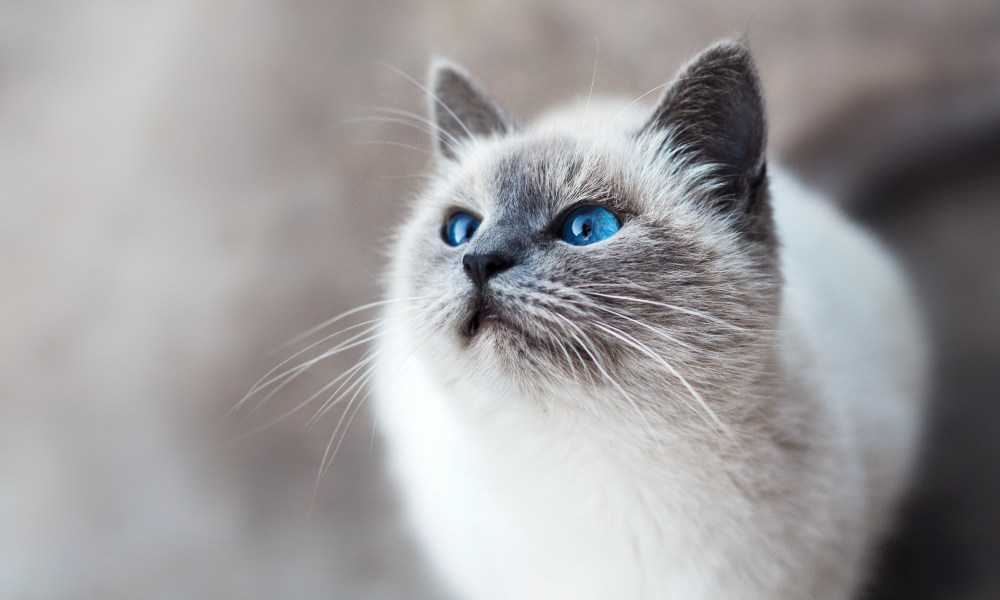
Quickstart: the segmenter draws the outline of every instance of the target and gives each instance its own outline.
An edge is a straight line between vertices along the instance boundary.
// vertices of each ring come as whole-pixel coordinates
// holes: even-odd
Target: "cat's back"
[[[917,309],[902,270],[887,250],[865,231],[848,220],[830,201],[800,184],[790,175],[776,168],[771,175],[772,204],[779,246],[780,265],[784,283],[782,301],[785,326],[794,328],[809,345],[813,364],[808,375],[835,410],[847,420],[848,444],[858,452],[869,492],[869,520],[875,528],[885,528],[890,505],[905,485],[914,460],[927,371],[926,345]],[[785,351],[793,354],[799,350],[791,345]]]

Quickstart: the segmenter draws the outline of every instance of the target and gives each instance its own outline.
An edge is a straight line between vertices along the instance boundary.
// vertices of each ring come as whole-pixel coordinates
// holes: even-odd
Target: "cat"
[[[681,69],[652,110],[640,103],[589,102],[558,109],[525,126],[517,124],[461,68],[441,60],[432,65],[429,92],[437,147],[434,176],[399,229],[391,253],[383,324],[375,355],[375,411],[405,508],[432,569],[455,597],[473,599],[846,599],[858,597],[913,469],[921,430],[927,351],[917,309],[899,267],[878,243],[839,214],[833,205],[767,161],[764,103],[752,55],[742,42],[724,40],[708,48]]]

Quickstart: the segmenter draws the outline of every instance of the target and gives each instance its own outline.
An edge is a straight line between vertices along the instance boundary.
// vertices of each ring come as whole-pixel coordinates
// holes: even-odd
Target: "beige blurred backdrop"
[[[1000,64],[1000,7],[995,0],[856,0],[820,4],[793,0],[551,1],[520,0],[397,2],[294,0],[164,0],[159,2],[6,0],[0,6],[0,599],[232,598],[440,598],[407,536],[383,473],[371,415],[358,413],[309,513],[317,471],[338,416],[302,431],[294,420],[232,445],[221,443],[310,395],[358,359],[351,353],[316,366],[272,398],[260,416],[217,427],[220,418],[267,369],[292,353],[280,343],[335,314],[378,297],[386,239],[420,186],[431,148],[425,132],[397,123],[360,120],[382,107],[424,112],[422,90],[382,62],[422,80],[430,55],[443,53],[466,65],[511,112],[525,119],[556,101],[587,96],[596,67],[595,94],[635,96],[667,80],[680,63],[719,36],[745,35],[758,57],[771,116],[772,151],[780,154],[853,97],[931,74]],[[872,220],[915,273],[935,324],[946,384],[932,430],[945,449],[929,449],[926,470],[872,598],[1000,598],[997,504],[1000,500],[998,358],[997,185],[987,174],[908,201]]]

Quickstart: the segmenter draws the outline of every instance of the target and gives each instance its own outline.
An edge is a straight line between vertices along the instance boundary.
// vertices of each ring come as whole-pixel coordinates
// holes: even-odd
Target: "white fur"
[[[665,432],[662,446],[650,449],[611,422],[603,428],[578,415],[539,410],[531,398],[512,398],[495,389],[478,389],[483,398],[449,396],[427,366],[442,358],[423,348],[405,326],[382,338],[377,387],[378,428],[387,441],[393,472],[403,490],[408,514],[436,572],[457,597],[476,599],[818,599],[855,598],[871,561],[872,548],[890,524],[894,506],[906,482],[916,445],[924,369],[923,342],[913,306],[899,271],[885,251],[822,200],[777,169],[772,169],[771,187],[784,281],[777,356],[784,383],[771,399],[782,416],[772,427],[794,439],[804,423],[810,435],[809,451],[783,451],[780,445],[759,443],[757,434],[741,438],[741,452]],[[402,309],[389,309],[390,326],[405,319]],[[585,391],[571,390],[573,402],[588,402]],[[394,281],[390,297],[402,294]]]

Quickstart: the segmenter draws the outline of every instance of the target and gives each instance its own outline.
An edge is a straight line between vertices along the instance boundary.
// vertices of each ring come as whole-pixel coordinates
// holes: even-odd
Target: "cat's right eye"
[[[449,217],[443,230],[443,237],[446,243],[454,247],[467,243],[474,235],[480,224],[480,220],[468,213],[464,212],[456,212]]]

